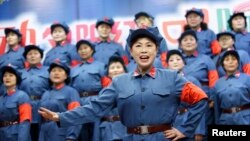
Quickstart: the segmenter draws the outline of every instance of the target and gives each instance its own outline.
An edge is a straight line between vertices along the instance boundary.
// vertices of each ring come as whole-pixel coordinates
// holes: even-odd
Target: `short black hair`
[[[39,46],[33,45],[29,45],[25,46],[23,54],[23,56],[26,60],[28,52],[32,50],[37,50],[40,54],[42,59],[43,57],[43,51]]]
[[[107,75],[109,70],[110,65],[117,62],[121,63],[125,72],[128,72],[124,61],[122,58],[123,57],[117,56],[111,56],[109,59],[109,61],[107,65]]]
[[[3,79],[4,73],[8,72],[15,75],[16,77],[16,85],[20,85],[22,80],[21,78],[21,74],[14,68],[11,66],[5,66],[1,68],[1,75],[0,73],[1,77],[1,83],[3,83]]]

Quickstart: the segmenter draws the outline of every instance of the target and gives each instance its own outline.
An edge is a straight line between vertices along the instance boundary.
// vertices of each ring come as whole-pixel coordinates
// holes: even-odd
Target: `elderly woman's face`
[[[65,40],[66,40],[67,36],[67,34],[63,28],[64,27],[57,26],[59,27],[55,27],[52,33],[52,37],[55,42],[61,42]]]
[[[242,16],[238,15],[240,16],[235,16],[232,20],[232,24],[233,30],[237,30],[235,31],[240,30],[246,29],[245,28],[245,20]]]
[[[64,69],[63,69],[59,67],[55,67],[51,70],[50,75],[50,79],[53,84],[59,84],[64,83],[64,82],[67,78],[67,74]]]
[[[152,40],[146,37],[142,37],[144,38],[138,38],[137,40],[132,46],[130,50],[131,54],[133,57],[139,68],[144,70],[146,69],[150,69],[152,65],[157,54],[158,47],[156,45]]]
[[[223,63],[224,67],[225,70],[227,74],[231,74],[235,72],[238,68],[238,61],[236,57],[232,55],[227,55],[224,59]]]
[[[218,39],[220,40],[218,40],[220,45],[222,49],[225,49],[233,47],[234,43],[234,42],[233,38],[229,35],[223,35]]]
[[[191,35],[187,35],[181,40],[180,45],[181,49],[185,52],[183,53],[193,53],[196,49],[198,44],[197,43],[196,39]]]
[[[28,64],[35,65],[36,65],[40,63],[42,59],[41,56],[40,52],[37,50],[33,49],[29,51],[26,56],[26,60],[30,63]]]
[[[84,60],[86,60],[92,57],[93,52],[94,52],[92,48],[88,45],[86,44],[81,44],[78,50],[78,53],[80,57]]]
[[[176,54],[172,54],[174,55],[171,55],[168,61],[168,65],[169,69],[175,70],[178,71],[182,70],[182,69],[184,66],[184,62],[180,56]]]
[[[125,73],[125,71],[122,64],[119,62],[114,62],[111,64],[110,65],[108,68],[108,73],[109,77],[113,78],[114,77],[119,75]]]

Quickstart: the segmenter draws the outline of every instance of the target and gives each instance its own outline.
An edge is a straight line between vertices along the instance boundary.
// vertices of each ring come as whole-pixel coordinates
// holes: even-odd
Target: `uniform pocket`
[[[152,91],[154,95],[158,95],[164,97],[171,95],[170,94],[170,90],[166,89],[152,89]]]
[[[134,95],[135,93],[135,91],[133,90],[129,90],[131,91],[125,91],[121,93],[119,93],[118,98],[121,99],[126,99]]]

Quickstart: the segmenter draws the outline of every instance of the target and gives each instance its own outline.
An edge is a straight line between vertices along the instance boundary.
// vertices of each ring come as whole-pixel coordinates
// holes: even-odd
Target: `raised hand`
[[[51,111],[45,108],[41,107],[40,109],[39,107],[38,113],[42,115],[43,118],[54,121],[59,121],[59,117],[58,113]]]

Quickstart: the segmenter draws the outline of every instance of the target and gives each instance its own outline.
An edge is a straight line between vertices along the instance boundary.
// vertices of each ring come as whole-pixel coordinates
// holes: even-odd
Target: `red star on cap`
[[[109,18],[108,17],[104,17],[103,21],[104,20],[106,22],[110,21],[109,20]]]

